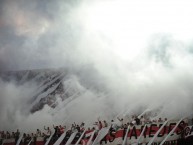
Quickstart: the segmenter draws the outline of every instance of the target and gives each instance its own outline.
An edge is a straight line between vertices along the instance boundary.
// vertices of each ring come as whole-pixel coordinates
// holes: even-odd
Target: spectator
[[[136,123],[135,117],[136,118],[133,114],[132,117],[132,118],[131,122],[134,126]]]
[[[24,145],[26,144],[25,140],[26,142],[26,133],[24,133],[23,136],[24,141]]]
[[[43,131],[42,133],[41,136],[42,137],[44,138],[46,135]]]
[[[85,123],[83,121],[80,126],[80,127],[84,127]]]
[[[130,124],[128,121],[126,125],[127,125],[127,128]]]
[[[15,138],[15,133],[13,132],[12,131],[11,138]]]
[[[82,133],[85,129],[84,125],[86,124],[82,122],[80,126],[80,130]]]
[[[141,125],[145,125],[145,119],[142,115],[141,117],[140,122]]]
[[[50,128],[48,126],[46,130],[46,128],[44,125],[44,130],[48,131],[45,133],[45,135],[50,136],[52,132]]]
[[[6,134],[6,139],[10,139],[11,137],[10,133],[7,131]]]
[[[90,130],[94,130],[93,131],[97,128],[94,127]]]
[[[119,121],[120,122],[119,127],[123,128],[124,124],[123,122],[123,118],[120,119],[118,116],[117,118]]]
[[[1,131],[1,138],[4,139],[6,138],[6,133],[5,135],[4,131]]]
[[[76,125],[76,129],[79,133],[80,131],[80,126],[78,125]]]
[[[98,117],[98,129],[101,130],[103,126],[101,121],[100,121]]]
[[[32,137],[34,144],[35,145],[36,145],[37,137],[37,135],[32,133]]]
[[[162,123],[163,121],[160,117],[158,120],[159,123]]]
[[[137,116],[135,119],[136,125],[140,125],[140,120]]]
[[[32,132],[31,135],[32,138],[35,136]]]
[[[113,121],[115,120],[111,120],[111,130],[112,130],[116,131],[118,128],[117,124]]]
[[[103,123],[104,121],[104,127],[108,127],[108,124],[104,119]]]
[[[71,130],[73,133],[76,129],[76,124],[74,124],[76,123],[72,124],[71,129]]]
[[[151,124],[153,122],[149,119],[147,119],[146,122],[146,124]]]
[[[96,125],[98,129],[96,130],[98,130],[102,129],[102,123],[98,118],[98,122],[94,122],[96,123],[93,125]]]
[[[42,136],[41,135],[41,131],[38,129],[37,128],[36,135],[38,137]]]
[[[54,126],[53,124],[54,132],[53,138],[55,138],[55,140],[59,137],[60,133],[59,127],[58,126]]]
[[[30,142],[31,138],[29,134],[28,133],[24,139],[24,145]]]
[[[62,127],[64,126],[59,125],[59,127],[60,135],[64,133],[64,131],[66,128],[66,126]]]
[[[16,144],[19,138],[20,134],[19,130],[18,128],[15,134],[15,144]]]
[[[153,118],[152,123],[157,123],[157,121],[158,120],[154,119]]]

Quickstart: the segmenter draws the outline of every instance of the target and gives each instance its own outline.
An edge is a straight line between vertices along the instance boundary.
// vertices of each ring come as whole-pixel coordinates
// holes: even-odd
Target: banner
[[[127,144],[135,144],[137,143],[139,138],[140,138],[140,143],[149,143],[155,135],[157,136],[151,145],[160,143],[171,131],[176,125],[177,124],[176,122],[172,122],[170,121],[163,126],[163,123],[147,124],[144,130],[144,126],[139,125],[137,126],[131,126],[128,130],[127,137],[127,141],[126,139]],[[107,138],[107,144],[115,145],[123,143],[124,137],[127,131],[127,127],[126,129],[121,129],[115,132],[116,131],[111,130],[106,138]],[[174,132],[168,139],[166,143],[170,144],[170,142],[175,145],[176,143],[177,145],[177,141],[180,137],[185,125],[185,121],[181,121],[179,125],[177,127]],[[161,131],[157,134],[156,134],[159,129]]]
[[[183,121],[181,121],[178,125],[177,122],[172,121],[168,121],[166,124],[162,123],[155,123],[143,125],[140,125],[130,126],[127,131],[127,128],[123,129],[114,130],[110,128],[103,128],[101,131],[97,132],[94,130],[88,130],[84,131],[84,134],[78,133],[76,134],[79,134],[78,137],[74,137],[75,133],[69,141],[70,143],[73,138],[73,142],[71,144],[91,145],[93,143],[98,145],[101,141],[103,145],[119,145],[123,144],[124,138],[126,136],[125,141],[126,145],[135,145],[138,143],[141,145],[146,145],[156,136],[152,144],[150,145],[159,145],[173,129],[176,125],[177,126],[173,133],[170,135],[164,145],[179,145],[178,141],[184,133],[185,138],[188,138],[193,137],[193,127],[191,126],[185,126],[188,124]],[[44,141],[44,137],[37,137],[36,144],[37,145],[42,145]],[[14,145],[15,143],[13,139],[10,143],[9,141],[5,139],[4,141],[4,145]],[[62,138],[64,137],[65,133],[64,133],[58,141],[63,139]],[[80,141],[77,143],[78,139]],[[160,131],[159,133],[156,131]],[[49,143],[52,144],[54,143]],[[56,143],[59,144],[61,143]]]

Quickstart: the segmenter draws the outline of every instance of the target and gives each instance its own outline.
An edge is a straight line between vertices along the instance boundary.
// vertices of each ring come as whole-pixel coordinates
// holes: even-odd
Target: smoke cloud
[[[135,2],[124,0],[93,0],[89,1],[85,0],[80,1],[62,0],[57,1],[47,0],[2,0],[0,3],[0,71],[36,69],[43,68],[64,68],[69,74],[69,79],[73,79],[72,87],[77,87],[83,92],[78,97],[69,103],[62,102],[58,97],[59,106],[52,110],[49,106],[46,106],[40,111],[30,114],[26,104],[29,99],[29,95],[37,89],[36,83],[26,83],[20,86],[14,82],[9,82],[0,81],[0,128],[11,130],[19,128],[24,130],[40,128],[44,125],[69,123],[75,121],[80,122],[84,121],[90,123],[94,121],[99,117],[102,119],[110,119],[127,109],[129,114],[133,113],[140,114],[146,109],[153,109],[162,108],[158,115],[162,117],[174,118],[178,118],[192,113],[193,105],[192,97],[193,75],[192,71],[193,65],[193,47],[192,42],[193,36],[190,32],[193,26],[191,1],[167,1],[155,2],[151,0],[144,2],[137,1]]]

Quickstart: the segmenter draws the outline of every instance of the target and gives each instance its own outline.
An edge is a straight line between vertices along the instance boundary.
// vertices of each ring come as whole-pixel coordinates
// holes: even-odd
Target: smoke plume
[[[22,85],[18,85],[14,81],[8,82],[0,81],[0,129],[11,130],[19,128],[24,130],[40,128],[45,125],[60,124],[84,121],[88,123],[94,122],[98,117],[109,120],[121,112],[125,112],[129,114],[140,114],[146,109],[154,110],[160,108],[162,109],[157,116],[172,118],[178,118],[192,114],[193,104],[192,97],[193,75],[192,71],[193,65],[193,47],[192,42],[193,36],[190,32],[193,26],[191,1],[169,1],[164,0],[159,2],[149,0],[142,2],[138,0],[134,2],[125,0],[93,0],[89,1],[85,0],[80,1],[76,0],[60,0],[56,1],[50,0],[2,0],[0,3],[0,71],[10,71],[49,68],[63,68],[67,71],[73,87],[77,87],[83,92],[77,98],[67,104],[58,98],[59,106],[53,109],[46,105],[41,111],[30,114],[27,103],[31,93],[35,91],[37,87],[35,82],[31,83],[27,82]]]

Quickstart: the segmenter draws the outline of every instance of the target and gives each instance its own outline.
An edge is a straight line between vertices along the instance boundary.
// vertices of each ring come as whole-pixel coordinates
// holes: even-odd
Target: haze
[[[45,124],[59,123],[63,122],[66,115],[69,115],[68,121],[77,121],[90,120],[94,121],[99,116],[105,119],[110,118],[114,115],[130,108],[136,112],[140,112],[144,109],[155,109],[161,107],[162,109],[160,116],[179,118],[192,113],[193,101],[193,93],[192,89],[193,83],[193,35],[191,31],[193,30],[193,21],[192,17],[193,13],[192,4],[191,0],[149,0],[143,1],[137,0],[133,1],[129,0],[60,0],[56,1],[50,0],[0,0],[0,71],[41,69],[46,68],[63,68],[67,70],[71,73],[71,78],[86,92],[67,106],[70,112],[64,113],[65,108],[61,109],[54,115],[50,113],[50,108],[47,106],[41,111],[34,114],[23,113],[22,109],[25,104],[26,96],[34,89],[36,84],[26,84],[23,86],[18,86],[13,83],[6,83],[0,80],[0,117],[0,128],[8,129],[41,127]],[[34,118],[38,121],[33,122]],[[10,115],[14,117],[11,120]]]

